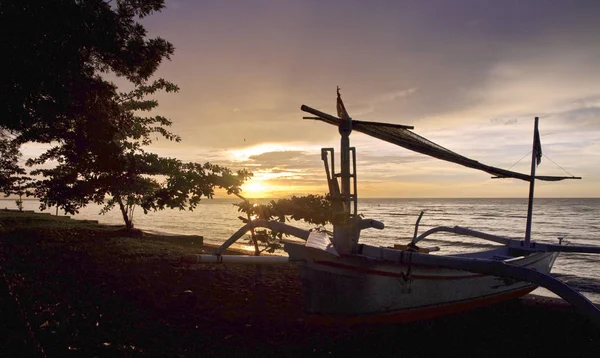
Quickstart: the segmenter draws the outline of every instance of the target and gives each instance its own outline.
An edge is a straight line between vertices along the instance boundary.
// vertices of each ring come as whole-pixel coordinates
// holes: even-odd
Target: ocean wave
[[[585,277],[576,275],[556,273],[551,275],[552,276],[567,284],[578,291],[585,292],[596,293],[600,293],[600,278],[590,277]]]

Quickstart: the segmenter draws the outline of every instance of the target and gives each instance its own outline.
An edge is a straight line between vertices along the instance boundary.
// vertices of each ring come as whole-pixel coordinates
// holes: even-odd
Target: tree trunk
[[[133,224],[132,219],[133,218],[129,217],[128,212],[126,207],[123,203],[121,198],[116,196],[116,200],[119,205],[120,210],[122,214],[125,224],[127,230],[129,230],[133,229]]]
[[[22,194],[19,194],[19,199],[16,201],[19,212],[22,212],[23,211],[23,207]]]

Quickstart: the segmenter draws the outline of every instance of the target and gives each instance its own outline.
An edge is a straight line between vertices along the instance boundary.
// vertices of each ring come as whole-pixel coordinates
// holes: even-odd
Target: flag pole
[[[531,167],[529,194],[528,208],[526,230],[525,235],[524,246],[528,249],[530,246],[531,237],[532,215],[533,205],[534,189],[536,169],[537,166],[541,160],[541,146],[538,129],[538,124],[539,118],[535,116],[534,129],[534,134],[532,154]]]

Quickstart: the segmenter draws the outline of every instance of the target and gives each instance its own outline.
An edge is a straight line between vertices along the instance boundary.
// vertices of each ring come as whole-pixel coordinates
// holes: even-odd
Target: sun
[[[268,196],[269,191],[269,187],[260,181],[250,181],[241,186],[242,191],[242,195],[248,198],[263,198]]]

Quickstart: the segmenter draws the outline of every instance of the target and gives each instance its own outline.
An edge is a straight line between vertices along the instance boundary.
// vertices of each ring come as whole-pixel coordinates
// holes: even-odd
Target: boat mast
[[[357,185],[356,162],[356,147],[350,147],[350,141],[349,137],[353,129],[353,122],[346,110],[340,95],[338,86],[337,91],[337,117],[324,113],[304,105],[301,106],[301,110],[315,115],[315,117],[302,117],[306,119],[314,119],[323,121],[337,126],[341,137],[340,144],[340,172],[336,174],[334,164],[334,148],[322,148],[322,159],[325,165],[329,189],[332,198],[333,220],[333,237],[332,242],[338,253],[343,254],[351,253],[356,249],[361,229],[369,227],[383,228],[383,224],[368,219],[369,224],[360,220],[357,211]],[[331,154],[331,161],[328,160]]]
[[[526,248],[530,247],[531,236],[532,216],[533,205],[534,189],[536,169],[537,166],[541,157],[541,148],[538,129],[538,125],[539,117],[535,117],[534,128],[534,132],[533,145],[532,152],[530,181],[529,194],[528,208],[526,229],[525,236],[524,245]]]
[[[349,136],[352,131],[352,127],[351,118],[342,118],[339,127],[339,132],[341,136],[340,146],[341,172],[341,192],[344,202],[344,213],[349,216],[351,212],[350,203],[351,190],[350,187],[350,147]]]
[[[353,251],[358,240],[358,232],[354,221],[356,214],[356,192],[352,193],[351,180],[354,177],[354,190],[356,190],[356,167],[351,173],[351,165],[356,165],[354,148],[350,147],[350,142],[349,137],[352,131],[352,120],[346,110],[337,87],[337,112],[340,119],[338,129],[341,137],[340,142],[340,171],[339,175],[341,182],[341,199],[343,202],[339,218],[343,218],[342,222],[334,223],[334,228],[333,243],[339,253],[349,253]],[[352,154],[354,162],[351,164],[351,154]],[[352,201],[354,205],[351,205]]]

